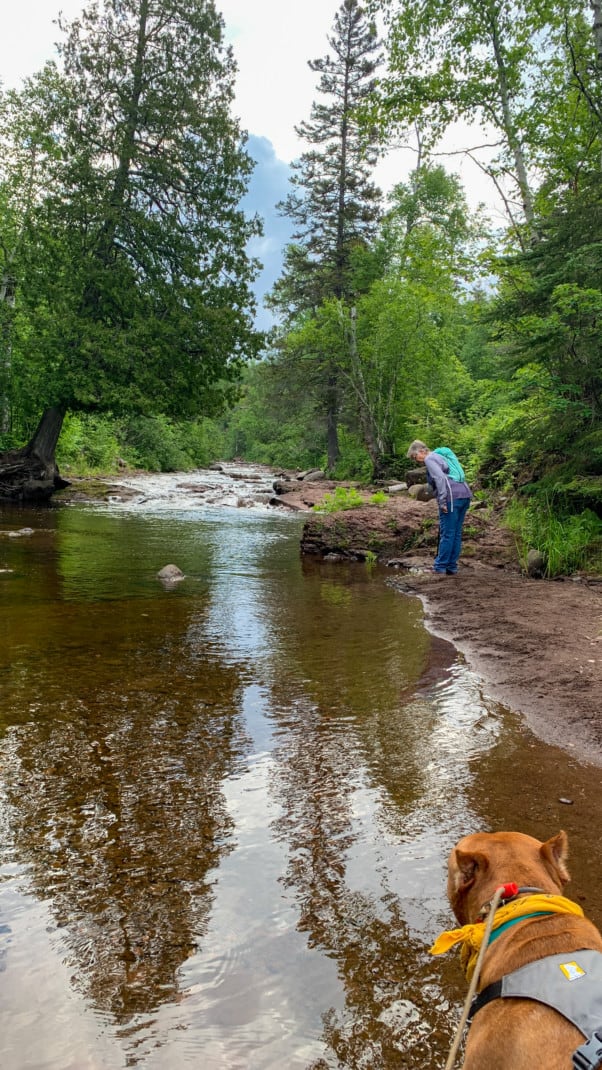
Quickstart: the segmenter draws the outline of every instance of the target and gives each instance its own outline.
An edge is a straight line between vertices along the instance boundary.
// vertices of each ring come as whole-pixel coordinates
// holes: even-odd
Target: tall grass
[[[591,510],[587,509],[578,514],[563,515],[553,497],[548,497],[531,502],[525,502],[515,498],[505,513],[505,521],[516,537],[520,564],[526,571],[527,555],[530,548],[541,552],[545,561],[545,575],[549,578],[581,571],[602,572],[602,520]]]

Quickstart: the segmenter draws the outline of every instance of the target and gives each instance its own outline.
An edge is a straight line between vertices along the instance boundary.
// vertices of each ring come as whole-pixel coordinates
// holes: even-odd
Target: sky
[[[310,115],[311,104],[316,95],[317,74],[309,69],[307,61],[326,55],[329,50],[327,39],[341,0],[303,0],[297,4],[286,0],[216,0],[216,6],[224,17],[227,40],[231,43],[238,67],[234,110],[249,138],[248,148],[257,165],[244,206],[250,212],[258,212],[264,219],[264,238],[254,240],[252,251],[265,265],[255,290],[260,301],[280,272],[283,246],[290,237],[290,224],[279,215],[274,206],[286,195],[291,162],[307,147],[295,135],[294,127]],[[54,21],[60,11],[67,20],[77,17],[85,5],[81,0],[19,0],[4,7],[0,40],[0,80],[5,87],[17,87],[25,77],[40,69],[45,61],[55,56],[54,43],[62,37]],[[384,191],[408,177],[414,161],[410,150],[398,150],[377,166],[374,177]],[[446,167],[457,169],[466,187],[469,203],[474,205],[485,197],[481,177],[460,163]],[[271,324],[271,316],[260,308],[257,325],[265,328]]]

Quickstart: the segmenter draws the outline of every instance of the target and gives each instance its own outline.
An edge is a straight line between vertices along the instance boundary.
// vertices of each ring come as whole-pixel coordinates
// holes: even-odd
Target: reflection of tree
[[[121,658],[122,679],[111,678],[115,659],[93,663],[91,677],[76,684],[65,678],[62,707],[54,716],[14,730],[5,740],[5,784],[13,834],[13,857],[29,866],[32,892],[50,903],[67,945],[75,983],[91,997],[95,1005],[122,1021],[178,997],[177,970],[202,938],[212,900],[210,872],[229,848],[230,825],[221,790],[222,780],[231,773],[246,744],[237,706],[238,672],[224,665],[206,648],[197,664],[194,654],[169,627],[169,613],[182,617],[183,600],[144,623],[145,642],[131,643],[131,659]]]
[[[450,1036],[450,1005],[438,983],[442,968],[427,957],[423,944],[412,938],[399,898],[390,891],[383,880],[380,898],[352,889],[347,878],[348,852],[361,850],[354,832],[352,813],[356,771],[362,755],[354,732],[340,732],[340,724],[331,728],[327,715],[297,706],[292,711],[283,704],[282,727],[286,724],[286,736],[274,755],[278,763],[273,789],[283,812],[276,824],[276,833],[288,844],[289,864],[284,883],[296,892],[299,906],[299,929],[308,933],[308,943],[336,959],[345,993],[345,1007],[342,1013],[333,1008],[325,1015],[323,1038],[328,1050],[325,1059],[314,1064],[315,1069],[334,1066],[354,1069],[366,1066],[415,1067],[433,1066],[444,1059]]]

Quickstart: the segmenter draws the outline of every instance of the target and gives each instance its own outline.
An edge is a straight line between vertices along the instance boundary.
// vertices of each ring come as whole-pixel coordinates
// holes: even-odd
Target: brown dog
[[[566,867],[567,837],[563,831],[543,843],[527,835],[513,832],[471,834],[463,838],[451,852],[448,864],[448,897],[458,921],[463,925],[481,920],[484,906],[491,900],[499,884],[514,882],[521,887],[535,888],[555,896],[560,895],[570,876]],[[572,1052],[584,1043],[584,1037],[578,1028],[555,1010],[533,999],[497,998],[478,1011],[468,1031],[464,1070],[572,1070]],[[479,992],[495,981],[529,963],[560,952],[571,957],[580,949],[602,950],[602,938],[596,927],[584,917],[556,914],[528,918],[502,931],[486,951],[477,988]]]

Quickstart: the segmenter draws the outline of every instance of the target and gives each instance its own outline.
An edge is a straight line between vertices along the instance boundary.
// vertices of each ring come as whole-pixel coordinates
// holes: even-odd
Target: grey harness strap
[[[547,1005],[556,1010],[576,1026],[586,1036],[586,1043],[580,1046],[573,1056],[573,1066],[578,1070],[593,1070],[602,1063],[602,952],[591,950],[582,950],[575,952],[548,956],[520,968],[484,989],[474,1000],[471,1008],[470,1019],[484,1006],[493,999],[510,997],[531,999]]]

